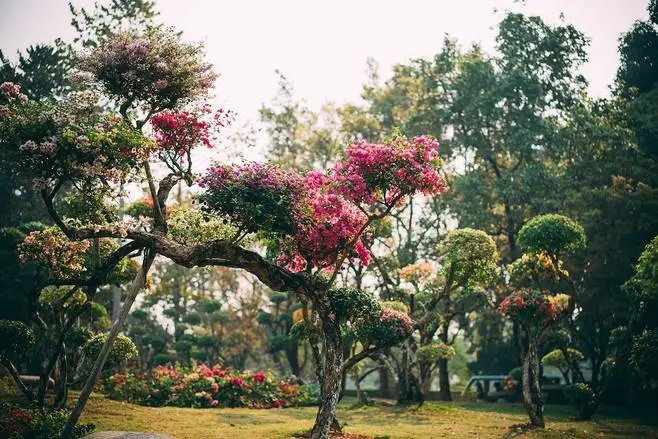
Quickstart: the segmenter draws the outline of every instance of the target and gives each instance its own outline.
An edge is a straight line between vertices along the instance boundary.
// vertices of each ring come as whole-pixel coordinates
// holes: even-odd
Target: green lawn
[[[422,408],[412,407],[403,408],[391,405],[384,405],[351,409],[348,400],[339,407],[338,417],[347,432],[382,438],[492,438],[515,437],[542,438],[658,438],[658,421],[647,413],[630,412],[616,408],[604,408],[597,420],[590,422],[572,422],[573,411],[567,406],[548,406],[547,411],[547,430],[514,435],[507,428],[511,425],[526,422],[526,417],[521,406],[513,404],[471,403],[427,403]],[[108,400],[94,394],[87,407],[83,421],[96,423],[97,431],[108,430],[147,431],[171,434],[178,439],[233,438],[262,439],[285,438],[310,428],[315,414],[315,408],[285,409],[276,410],[151,408]]]

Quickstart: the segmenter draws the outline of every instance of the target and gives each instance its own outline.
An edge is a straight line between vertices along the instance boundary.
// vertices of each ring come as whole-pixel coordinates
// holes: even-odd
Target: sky
[[[541,16],[549,24],[559,24],[561,12],[566,23],[570,23],[590,37],[589,62],[582,71],[590,84],[590,92],[595,96],[603,96],[608,93],[618,65],[617,42],[619,35],[630,27],[635,20],[647,18],[647,0],[529,0],[522,2],[511,0],[334,0],[330,1],[296,0],[232,0],[157,0],[161,21],[183,31],[184,40],[205,42],[209,60],[220,75],[215,93],[220,106],[238,112],[237,126],[256,123],[259,108],[273,98],[277,90],[277,68],[292,81],[297,96],[304,99],[312,110],[328,102],[340,104],[359,100],[362,85],[366,78],[366,61],[370,56],[379,63],[381,79],[387,78],[394,64],[407,62],[411,58],[431,56],[439,51],[445,34],[455,37],[463,47],[477,42],[487,51],[494,50],[495,25],[501,20],[506,10]],[[66,0],[0,0],[0,47],[7,55],[36,42],[50,42],[56,38],[71,39],[74,32],[69,24],[70,18]],[[75,6],[91,6],[93,0],[74,0]]]

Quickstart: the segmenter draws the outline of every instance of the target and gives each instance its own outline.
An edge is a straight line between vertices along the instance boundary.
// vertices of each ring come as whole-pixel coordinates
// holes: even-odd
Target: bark
[[[531,426],[537,428],[545,428],[544,415],[544,404],[541,392],[540,383],[540,371],[536,340],[526,331],[526,340],[522,344],[524,349],[523,356],[523,369],[522,386],[523,402],[529,416]]]
[[[450,386],[449,377],[448,363],[448,359],[442,358],[438,360],[439,386],[439,399],[443,401],[452,401]]]
[[[301,369],[299,361],[298,348],[298,342],[291,342],[286,345],[285,352],[286,357],[291,369],[291,373],[297,377],[300,377],[301,373]]]
[[[321,394],[322,392],[321,401],[311,435],[311,439],[327,439],[332,428],[338,427],[335,415],[336,407],[339,399],[341,380],[343,368],[343,356],[342,341],[339,324],[335,316],[331,311],[330,305],[328,304],[320,304],[319,309],[320,315],[323,317],[322,326],[324,350],[322,369]]]
[[[60,355],[58,369],[59,367],[58,379],[56,382],[56,394],[53,406],[55,409],[59,409],[63,408],[66,404],[68,397],[68,361],[66,353],[66,347],[67,346],[63,345],[62,354]]]
[[[129,291],[118,318],[114,323],[111,328],[106,341],[93,367],[77,402],[70,415],[61,437],[63,439],[69,439],[76,425],[110,352],[112,346],[122,327],[139,292],[145,284],[147,275],[155,258],[156,253],[152,249],[147,251],[140,271],[133,280]]]
[[[438,361],[439,377],[439,386],[440,390],[439,395],[439,399],[443,401],[450,401],[452,400],[451,396],[448,363],[448,359],[444,358],[440,358]],[[445,319],[442,325],[440,339],[444,344],[448,344],[448,328],[449,330],[450,319]]]

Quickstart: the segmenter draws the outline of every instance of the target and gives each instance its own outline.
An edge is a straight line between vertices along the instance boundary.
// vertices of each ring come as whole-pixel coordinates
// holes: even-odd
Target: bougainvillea
[[[240,166],[219,165],[210,167],[205,175],[199,179],[199,185],[206,190],[199,198],[205,210],[218,212],[229,218],[239,229],[250,232],[261,231],[285,235],[293,234],[300,222],[308,222],[308,213],[305,209],[304,202],[308,196],[303,177],[294,171],[284,170],[274,165],[254,163]]]
[[[52,227],[41,231],[34,231],[27,235],[20,247],[20,258],[21,262],[33,261],[41,263],[48,267],[54,277],[64,277],[78,274],[84,270],[85,254],[90,245],[88,240],[74,241],[69,240],[59,228]]]
[[[78,65],[81,70],[92,74],[108,93],[120,99],[122,104],[126,109],[136,105],[146,111],[155,112],[173,108],[188,101],[207,94],[217,76],[211,69],[212,66],[203,60],[203,47],[198,44],[190,44],[182,43],[178,34],[171,29],[151,28],[142,34],[131,32],[123,32],[115,34],[98,47],[82,56]]]
[[[514,320],[526,323],[534,323],[549,322],[556,319],[563,312],[567,309],[570,298],[567,294],[559,294],[554,296],[550,296],[538,290],[526,289],[522,289],[513,292],[508,296],[503,299],[499,306],[499,311]]]
[[[203,106],[194,111],[182,111],[178,112],[164,111],[153,116],[150,121],[155,141],[154,151],[163,162],[174,172],[190,173],[191,159],[191,151],[196,147],[201,145],[211,148],[216,140],[220,129],[230,124],[233,117],[233,112],[220,109],[211,114],[209,106]]]
[[[275,234],[279,254],[277,263],[293,271],[301,271],[309,268],[328,269],[341,259],[341,253],[347,252],[346,257],[358,260],[366,266],[370,258],[366,243],[369,233],[367,226],[372,215],[378,215],[376,208],[370,213],[364,203],[375,204],[388,210],[405,196],[414,192],[435,193],[443,190],[443,184],[437,169],[439,163],[436,140],[425,137],[417,137],[412,140],[396,139],[386,144],[376,145],[359,142],[346,148],[346,158],[327,173],[312,171],[303,176],[293,171],[285,171],[271,164],[253,164],[238,166],[212,166],[199,182],[206,191],[199,197],[206,210],[218,212],[228,217],[240,228],[246,231],[263,231]]]
[[[167,366],[159,366],[147,373],[139,374],[132,372],[114,375],[105,380],[104,385],[105,392],[110,398],[123,400],[143,405],[158,406],[195,407],[201,408],[224,407],[277,408],[311,404],[316,401],[301,387],[286,381],[277,381],[273,374],[260,371],[255,373],[238,371],[216,365],[211,368],[204,365],[199,365],[190,369]]]
[[[444,188],[441,177],[437,170],[440,161],[438,153],[438,142],[431,137],[419,136],[412,139],[397,138],[385,144],[370,144],[362,140],[347,147],[345,151],[346,159],[335,165],[332,176],[337,183],[338,191],[354,202],[369,204],[378,203],[387,204],[397,196],[409,194],[419,191],[426,194],[441,192]]]

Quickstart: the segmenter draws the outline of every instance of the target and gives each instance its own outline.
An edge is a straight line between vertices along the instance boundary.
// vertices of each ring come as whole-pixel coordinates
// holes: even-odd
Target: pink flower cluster
[[[354,202],[370,204],[377,203],[388,204],[398,196],[408,195],[419,191],[425,194],[433,194],[445,190],[442,178],[437,169],[439,163],[438,142],[431,137],[419,136],[411,140],[399,139],[386,144],[370,144],[363,140],[346,147],[346,160],[336,164],[333,170],[333,178],[337,184],[338,191]]]
[[[55,277],[64,277],[84,270],[85,253],[89,247],[90,244],[88,240],[76,241],[70,241],[58,228],[52,227],[42,231],[34,231],[27,235],[20,247],[19,259],[24,263],[30,261],[40,262],[48,267],[52,272]]]
[[[356,239],[355,250],[362,264],[367,265],[370,259],[370,255],[361,238],[360,233],[368,218],[352,204],[343,197],[329,190],[321,191],[314,191],[309,201],[311,212],[310,222],[301,225],[292,238],[297,251],[292,253],[292,264],[288,264],[293,271],[302,271],[305,267],[305,263],[300,266],[297,262],[306,261],[305,254],[316,268],[329,268],[336,260],[339,254],[352,240]],[[280,261],[286,261],[285,254]]]
[[[20,86],[14,83],[10,82],[3,82],[0,86],[0,93],[10,102],[26,103],[28,101],[28,97],[22,92]]]

